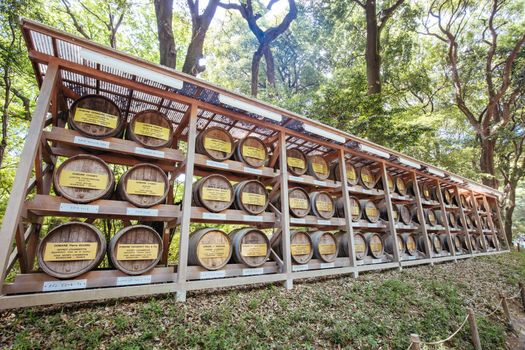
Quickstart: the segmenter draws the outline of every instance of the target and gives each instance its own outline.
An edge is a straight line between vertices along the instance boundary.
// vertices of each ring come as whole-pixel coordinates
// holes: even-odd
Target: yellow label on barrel
[[[383,247],[382,242],[378,239],[374,239],[370,241],[370,248],[372,252],[377,253],[382,251]]]
[[[293,157],[289,157],[288,156],[287,161],[288,166],[295,168],[304,169],[305,169],[305,161],[302,159]]]
[[[403,192],[406,188],[404,181],[401,179],[397,179],[396,181],[398,190],[401,192]]]
[[[229,141],[222,140],[208,137],[205,137],[204,144],[204,148],[208,150],[213,150],[228,153],[230,153],[232,145]]]
[[[378,211],[377,208],[373,207],[366,207],[365,211],[367,216],[370,217],[376,217],[378,215]]]
[[[411,237],[410,237],[408,238],[407,239],[407,247],[409,251],[412,251],[416,249],[416,244],[415,240]]]
[[[77,107],[74,116],[73,120],[77,122],[87,123],[88,124],[97,125],[113,129],[117,127],[118,121],[118,116],[98,111]]]
[[[228,202],[231,200],[231,193],[230,189],[217,188],[209,187],[203,187],[202,190],[202,199],[205,200]]]
[[[60,172],[59,179],[59,183],[61,186],[78,188],[91,189],[95,189],[100,190],[105,189],[108,183],[108,175],[104,174],[75,171],[64,170]]]
[[[348,180],[355,181],[357,177],[357,175],[355,169],[352,167],[347,167],[347,178]]]
[[[429,196],[430,198],[430,193],[428,189],[429,188],[424,188],[423,193],[424,193],[424,197],[428,198]]]
[[[262,148],[255,147],[251,146],[243,145],[242,150],[242,155],[246,157],[255,158],[255,159],[264,160],[265,158],[265,150]]]
[[[242,244],[241,247],[241,256],[252,257],[266,256],[267,254],[267,245],[265,244]]]
[[[403,241],[399,236],[398,238],[398,248],[400,252],[404,252],[405,248],[405,245]]]
[[[291,244],[291,254],[295,256],[296,255],[306,255],[310,254],[311,250],[311,248],[310,244]]]
[[[153,124],[148,123],[136,122],[134,126],[134,133],[138,135],[146,136],[155,138],[167,141],[169,138],[169,133],[170,129],[168,128]]]
[[[241,200],[243,204],[247,205],[251,205],[264,206],[266,203],[266,196],[261,194],[244,192],[243,191]]]
[[[361,177],[362,181],[365,183],[370,183],[372,182],[372,178],[368,173],[362,172]]]
[[[197,254],[200,259],[226,258],[229,256],[230,250],[230,245],[226,243],[202,243],[202,242],[198,244],[197,250]]]
[[[290,208],[295,209],[308,209],[308,202],[306,199],[300,198],[289,198],[289,204]]]
[[[360,254],[365,253],[366,249],[366,245],[363,243],[357,243],[353,246],[355,246],[355,252]]]
[[[43,261],[72,261],[91,260],[95,259],[98,245],[98,242],[49,242],[45,246]]]
[[[399,215],[397,211],[394,210],[393,212],[393,216],[394,220],[397,220],[398,219],[398,215]]]
[[[356,205],[352,205],[352,211],[351,209],[352,215],[353,216],[359,216],[360,212],[360,210],[358,206]]]
[[[390,190],[393,190],[394,188],[394,182],[392,177],[388,176],[387,177],[387,185]]]
[[[328,169],[326,165],[327,164],[322,163],[318,163],[314,162],[312,165],[312,167],[315,173],[327,175],[325,174],[328,174]]]
[[[164,194],[165,189],[165,185],[163,182],[159,182],[142,180],[138,180],[128,179],[126,187],[126,191],[128,194],[135,195],[160,196]]]
[[[319,244],[318,246],[319,254],[324,255],[328,255],[335,254],[336,252],[336,245],[334,244]]]
[[[138,260],[153,260],[157,259],[158,255],[158,251],[159,245],[157,244],[117,244],[117,260],[123,261]]]
[[[332,202],[322,201],[316,201],[316,207],[318,211],[320,211],[331,212],[333,209]]]

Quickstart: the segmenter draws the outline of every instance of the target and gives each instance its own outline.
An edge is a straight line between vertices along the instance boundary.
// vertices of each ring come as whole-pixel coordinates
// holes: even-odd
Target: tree
[[[252,58],[251,75],[251,92],[252,96],[256,97],[258,92],[259,72],[260,63],[264,55],[266,65],[266,76],[269,84],[275,87],[275,64],[273,54],[270,46],[276,39],[288,29],[290,25],[297,15],[297,8],[294,0],[288,0],[289,10],[279,25],[264,30],[259,26],[258,21],[262,16],[262,14],[254,11],[252,0],[247,0],[246,3],[240,2],[240,4],[230,3],[225,4],[221,3],[219,5],[226,9],[232,9],[238,11],[248,24],[251,31],[255,36],[258,42],[258,48],[254,53]],[[275,3],[280,0],[270,0],[266,8],[270,10]]]
[[[511,120],[511,109],[519,94],[518,75],[513,73],[514,64],[525,42],[525,30],[521,30],[518,35],[513,35],[512,17],[519,23],[520,17],[512,14],[512,9],[506,8],[506,1],[492,0],[488,16],[485,15],[485,7],[468,0],[434,0],[429,9],[429,15],[424,23],[427,33],[446,45],[446,69],[445,74],[453,86],[453,93],[457,107],[464,115],[473,128],[477,136],[481,152],[479,165],[482,172],[488,175],[482,179],[486,185],[496,188],[497,184],[495,168],[495,149],[498,132],[505,128]],[[471,21],[476,15],[481,18],[482,29],[476,26],[477,22]],[[480,39],[476,41],[476,33],[481,33]]]
[[[156,18],[157,18],[157,24],[160,58],[160,64],[172,68],[176,68],[177,53],[172,25],[173,19],[173,0],[155,0],[154,2]]]
[[[376,0],[352,0],[356,3],[364,10],[366,21],[366,47],[365,51],[366,63],[366,70],[368,89],[368,94],[371,95],[381,93],[381,34],[385,27],[387,22],[393,15],[396,10],[403,4],[404,0],[396,0],[390,7],[386,7],[378,13]]]

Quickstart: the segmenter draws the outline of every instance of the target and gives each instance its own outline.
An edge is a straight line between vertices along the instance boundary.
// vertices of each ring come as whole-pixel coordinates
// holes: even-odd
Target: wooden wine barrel
[[[407,195],[408,194],[408,190],[407,185],[405,181],[401,176],[397,176],[395,179],[395,188],[397,193],[403,196]]]
[[[359,201],[356,197],[352,196],[350,196],[350,208],[352,216],[352,222],[356,222],[360,220],[362,215],[360,206]],[[344,206],[344,199],[343,197],[339,197],[335,202],[336,214],[338,217],[343,218],[345,217]]]
[[[454,245],[453,247],[454,242],[452,241],[452,246],[450,246],[449,242],[448,235],[444,234],[437,235],[439,238],[442,249],[450,253],[452,253],[454,249]],[[450,238],[452,239],[452,237]]]
[[[424,221],[427,224],[431,226],[435,226],[437,224],[437,220],[434,211],[431,209],[424,208],[426,209],[423,209]],[[414,205],[411,209],[412,217],[418,224],[422,224],[423,223],[420,219],[418,214],[417,209]]]
[[[458,223],[457,222],[457,218],[455,213],[453,212],[447,212],[447,216],[450,229],[451,228],[456,228]]]
[[[134,166],[129,169],[121,176],[117,189],[119,198],[125,200],[138,207],[150,207],[159,204],[165,204],[169,188],[169,184],[167,175],[161,168],[155,165],[147,163],[142,163]]]
[[[474,251],[479,251],[481,247],[479,243],[480,243],[478,238],[475,235],[471,235],[470,238],[470,244],[473,252]]]
[[[385,199],[381,201],[379,201],[376,205],[380,213],[380,219],[388,222],[389,218]],[[398,223],[400,217],[399,208],[393,203],[392,205],[394,220],[395,223]]]
[[[487,244],[485,240],[483,235],[477,235],[477,237],[478,243],[481,248],[481,250],[486,250],[487,248]]]
[[[402,223],[406,225],[410,225],[412,222],[412,216],[407,206],[403,204],[395,204],[396,208],[397,206],[397,211],[399,212],[399,216]]]
[[[115,181],[114,174],[106,163],[101,159],[97,157],[89,155],[79,155],[66,159],[55,171],[53,177],[53,181],[55,192],[65,198],[75,203],[88,203],[100,199],[108,198],[112,195],[115,185]]]
[[[300,176],[305,174],[307,170],[307,158],[305,154],[300,150],[296,148],[292,148],[287,150],[287,166],[289,173],[296,176]]]
[[[387,185],[390,193],[394,193],[395,189],[395,180],[393,176],[391,174],[387,173]],[[384,190],[383,182],[381,179],[379,182],[378,180],[379,188]]]
[[[331,196],[328,192],[320,191],[316,191],[309,194],[310,205],[312,214],[320,218],[325,219],[329,219],[333,217],[335,212],[335,208],[334,201]]]
[[[455,236],[457,236],[461,242],[461,246],[465,251],[469,251],[471,248],[471,240],[470,240],[468,235],[463,234],[459,234]]]
[[[417,254],[417,243],[415,238],[413,234],[411,233],[405,233],[401,235],[401,236],[405,244],[407,253],[412,256],[416,256]]]
[[[417,244],[417,249],[422,252],[427,252],[426,245],[425,247],[425,242],[426,240],[424,235],[422,234],[418,234],[417,237],[415,237]],[[429,236],[429,243],[431,248],[429,249],[433,249],[432,246],[432,242]]]
[[[384,243],[385,247],[385,251],[390,254],[394,254],[394,246],[395,248],[394,238],[392,234],[388,234],[388,237],[386,238]],[[398,251],[400,255],[404,254],[406,250],[406,246],[405,242],[399,233],[397,236],[397,241]]]
[[[214,127],[208,127],[199,133],[196,139],[196,153],[203,154],[216,161],[223,161],[231,158],[234,150],[234,140],[228,131],[220,127],[212,126]]]
[[[354,250],[357,260],[361,260],[365,258],[368,254],[368,247],[364,237],[361,233],[354,233]],[[349,257],[348,246],[348,233],[343,231],[339,231],[336,235],[339,247],[339,255],[345,257]]]
[[[94,226],[90,224],[79,222],[70,222],[58,226],[49,231],[47,235],[40,241],[37,251],[37,256],[39,265],[42,270],[49,275],[61,279],[67,279],[79,276],[93,269],[98,266],[104,257],[106,250],[106,241],[103,234]]]
[[[268,158],[268,152],[267,148],[260,138],[249,136],[239,140],[235,145],[234,156],[235,160],[242,162],[252,167],[257,168],[265,166],[267,162]]]
[[[164,114],[156,110],[144,110],[134,115],[128,124],[126,131],[126,138],[137,142],[148,148],[158,148],[171,146],[173,139],[173,134],[174,130],[173,125],[169,118]]]
[[[460,194],[460,200],[461,206],[465,209],[469,209],[473,206],[472,205],[471,201],[470,196],[468,196],[464,194]]]
[[[70,128],[79,132],[89,137],[95,138],[116,137],[121,136],[124,129],[125,119],[117,105],[113,101],[106,97],[99,95],[85,95],[74,102],[69,111],[68,118],[68,124]]]
[[[447,212],[443,212],[440,210],[434,210],[434,216],[435,214],[437,224],[444,226],[445,226],[447,219]]]
[[[266,209],[268,205],[268,193],[264,184],[256,180],[247,180],[235,184],[233,188],[234,196],[234,200],[233,204],[236,209],[243,210],[253,215],[257,215],[263,213]]]
[[[378,209],[375,203],[370,200],[364,199],[363,200],[359,200],[361,211],[362,212],[365,219],[372,223],[374,223],[378,222],[380,218],[380,214]]]
[[[359,175],[360,183],[364,188],[369,189],[373,189],[377,183],[377,179],[375,175],[372,171],[369,166],[364,166],[359,169]]]
[[[484,202],[483,198],[479,198],[477,199],[477,203],[478,211],[485,213],[487,212],[487,209],[485,205],[485,200]]]
[[[371,233],[365,233],[364,236],[366,242],[368,247],[368,251],[370,255],[374,258],[378,259],[383,257],[384,255],[384,242],[382,237],[377,233],[373,233],[369,232]]]
[[[491,234],[489,234],[485,236],[486,240],[488,244],[489,248],[496,249],[497,245],[496,239],[497,239],[495,235]]]
[[[474,227],[472,219],[469,215],[465,215],[465,217],[467,228],[468,230],[472,230]]]
[[[323,156],[319,155],[315,155],[307,158],[307,162],[308,174],[319,180],[327,180],[330,176],[330,168],[328,163]]]
[[[425,183],[420,183],[420,193],[423,199],[427,201],[431,201],[432,199],[432,190],[428,184],[429,183],[423,182]]]
[[[312,240],[313,250],[314,257],[328,263],[335,261],[338,255],[338,251],[339,247],[335,235],[330,232],[322,231],[317,231],[310,234],[311,240]]]
[[[234,200],[233,192],[233,188],[228,179],[224,176],[216,174],[212,174],[200,179],[193,184],[193,198],[195,205],[206,208],[209,212],[220,212],[229,208],[232,204]]]
[[[489,229],[489,224],[488,217],[485,216],[481,218],[482,228],[482,229],[487,230]]]
[[[441,253],[443,249],[439,235],[435,234],[431,234],[429,237],[431,244],[431,246],[435,253],[439,254]]]
[[[257,267],[262,265],[267,261],[270,254],[270,241],[267,235],[262,231],[255,228],[249,228],[244,228],[233,230],[229,235],[233,250],[232,259],[235,263],[245,264],[250,267]]]
[[[358,174],[355,168],[350,162],[351,161],[346,161],[345,163],[346,167],[347,179],[348,184],[351,186],[357,185],[359,181]],[[339,162],[334,162],[332,167],[331,168],[332,178],[337,181],[341,181],[341,172],[339,164]]]
[[[163,248],[163,241],[157,232],[149,226],[143,225],[134,225],[123,228],[112,237],[109,247],[109,255],[114,266],[119,270],[130,275],[139,275],[147,272],[154,268],[161,259]]]
[[[443,189],[442,192],[442,196],[445,203],[445,204],[449,205],[452,205],[453,203],[453,194],[451,190],[449,189]]]
[[[460,239],[457,234],[453,235],[452,236],[453,243],[455,251],[456,252],[462,252],[462,243]]]
[[[308,233],[303,231],[290,231],[291,252],[291,256],[293,261],[298,264],[306,264],[312,259],[313,255],[312,239]],[[276,252],[276,254],[282,258],[281,239],[276,239],[272,245],[272,249]]]
[[[299,187],[290,188],[288,193],[289,201],[289,210],[291,215],[295,217],[300,218],[307,216],[311,210],[310,202],[308,193],[303,189]],[[273,201],[273,203],[277,208],[281,208],[281,199],[279,194]]]
[[[229,236],[223,231],[215,228],[204,228],[196,231],[191,234],[189,240],[188,261],[190,265],[197,265],[209,270],[216,270],[220,269],[226,265],[232,256],[232,249]]]

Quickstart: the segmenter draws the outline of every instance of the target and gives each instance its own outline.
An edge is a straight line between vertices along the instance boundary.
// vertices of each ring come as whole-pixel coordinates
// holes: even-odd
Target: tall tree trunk
[[[154,3],[157,22],[160,57],[160,64],[172,68],[176,68],[176,47],[172,29],[173,13],[173,0],[155,0]]]
[[[259,67],[263,54],[263,49],[260,45],[259,47],[254,53],[252,58],[251,75],[251,94],[253,97],[257,97],[258,89],[258,85]]]
[[[366,60],[366,66],[368,90],[369,95],[377,94],[381,92],[380,66],[381,66],[379,48],[379,30],[376,11],[376,0],[367,0],[365,7],[366,23],[366,50],[365,54]]]
[[[265,45],[264,54],[266,65],[266,74],[269,85],[271,85],[274,89],[276,86],[275,69],[275,65],[273,55],[269,46],[270,45],[266,46]]]
[[[2,138],[0,142],[0,169],[1,169],[3,162],[7,146],[7,134],[8,120],[9,112],[8,112],[10,101],[11,82],[9,76],[9,68],[7,65],[3,67],[4,71],[3,79],[4,81],[4,99],[2,109]]]
[[[512,237],[513,215],[516,203],[516,189],[519,182],[515,180],[511,180],[509,192],[505,200],[504,207],[504,225],[505,233],[507,237],[507,241],[508,241],[510,246],[512,243]]]
[[[486,174],[491,176],[483,178],[483,184],[484,184],[493,188],[497,188],[498,184],[495,175],[495,165],[494,158],[496,141],[492,139],[482,138],[480,142],[481,147],[480,166],[481,171]]]
[[[188,47],[182,71],[185,73],[195,76],[205,70],[205,66],[200,65],[200,59],[203,58],[203,47],[207,28],[205,29],[198,23],[196,27],[195,25],[192,30],[192,39]]]

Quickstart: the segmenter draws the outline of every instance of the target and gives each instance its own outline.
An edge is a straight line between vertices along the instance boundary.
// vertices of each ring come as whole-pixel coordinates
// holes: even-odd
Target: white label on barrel
[[[80,136],[75,136],[73,142],[76,144],[94,147],[99,148],[103,148],[107,149],[110,148],[110,142],[99,140],[89,138]]]
[[[331,221],[329,220],[317,220],[317,224],[322,225],[331,225]]]
[[[290,181],[303,182],[304,182],[304,179],[300,177],[290,175],[289,178]]]
[[[138,216],[144,216],[155,217],[159,215],[158,210],[159,209],[152,209],[132,208],[128,208],[130,207],[126,208],[126,213],[127,215]]]
[[[325,186],[328,184],[324,181],[314,180],[314,184],[320,186]]]
[[[55,291],[68,290],[81,289],[85,289],[87,285],[87,279],[82,279],[78,280],[55,281],[44,281],[42,291],[45,292]]]
[[[225,163],[217,162],[218,161],[207,160],[206,163],[206,165],[213,167],[225,169],[229,169],[229,164]]]
[[[98,213],[99,211],[99,206],[97,205],[72,204],[69,203],[61,203],[59,209],[60,212],[65,212],[86,213]]]
[[[261,222],[265,221],[263,216],[243,215],[243,216],[243,221]]]
[[[226,271],[224,270],[220,271],[209,271],[201,272],[199,275],[200,279],[204,279],[221,278],[226,276]]]
[[[226,220],[226,216],[225,214],[207,213],[202,213],[202,217],[203,219],[220,220]]]
[[[292,223],[301,224],[305,224],[306,222],[307,221],[303,218],[290,218],[290,222]]]
[[[117,286],[136,285],[143,284],[147,284],[151,283],[152,279],[152,275],[147,275],[143,276],[130,276],[118,277],[117,280],[116,284]]]
[[[149,149],[141,147],[135,147],[134,153],[137,154],[154,157],[157,158],[164,158],[165,156],[165,152],[156,150]]]
[[[332,268],[336,267],[335,266],[335,263],[331,262],[333,263],[321,263],[320,266],[321,269]]]
[[[242,274],[243,276],[260,275],[264,273],[264,268],[248,268],[246,269],[242,269]]]
[[[304,271],[309,269],[309,268],[308,264],[304,264],[306,265],[293,265],[292,268],[293,271]]]
[[[262,170],[249,167],[243,167],[243,171],[246,173],[258,175],[262,175],[263,173],[263,171]]]

